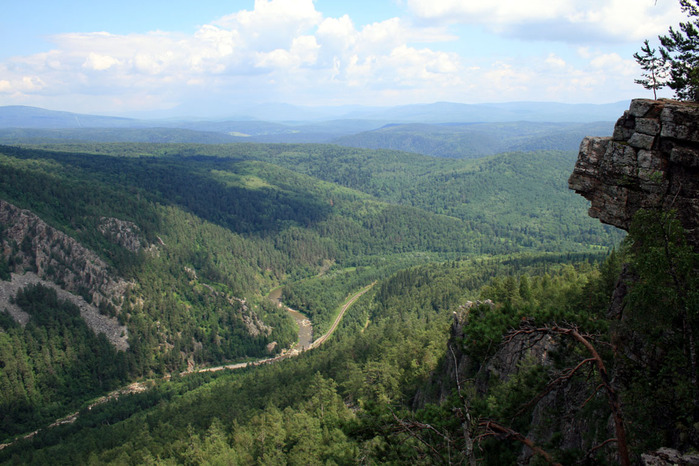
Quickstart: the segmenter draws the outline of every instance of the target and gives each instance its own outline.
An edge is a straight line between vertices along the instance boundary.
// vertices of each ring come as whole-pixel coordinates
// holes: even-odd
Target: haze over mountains
[[[432,104],[391,107],[298,107],[282,104],[269,104],[246,109],[227,119],[144,119],[80,114],[22,106],[0,106],[0,142],[5,143],[75,140],[97,142],[145,142],[194,143],[259,142],[288,143],[333,143],[351,147],[395,149],[443,157],[464,158],[494,154],[502,151],[540,149],[576,150],[581,138],[590,134],[603,135],[611,133],[612,123],[628,104],[623,102],[602,105],[516,102],[510,103],[473,105],[442,102]]]

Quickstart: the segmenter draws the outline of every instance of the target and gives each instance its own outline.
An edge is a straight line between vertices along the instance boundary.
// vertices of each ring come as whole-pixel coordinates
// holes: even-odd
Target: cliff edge
[[[578,159],[573,172],[569,179],[569,187],[592,202],[588,213],[603,222],[625,230],[629,228],[634,213],[641,208],[675,209],[682,224],[688,233],[688,240],[695,249],[699,248],[699,141],[699,104],[666,100],[635,99],[631,102],[630,107],[616,123],[612,137],[585,137],[581,144]]]

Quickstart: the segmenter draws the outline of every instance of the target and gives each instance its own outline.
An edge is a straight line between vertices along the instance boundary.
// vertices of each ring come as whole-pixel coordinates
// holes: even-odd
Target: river
[[[297,324],[299,329],[298,334],[298,341],[295,349],[302,351],[310,349],[313,339],[313,330],[311,321],[299,311],[286,307],[286,309],[294,319]],[[268,298],[278,306],[280,307],[284,307],[282,301],[282,287],[277,287],[269,293]]]
[[[275,362],[290,357],[296,356],[302,351],[316,347],[323,343],[336,329],[346,310],[361,296],[374,286],[375,282],[356,293],[345,302],[330,329],[327,333],[318,338],[313,346],[313,332],[310,320],[300,312],[286,307],[299,326],[299,338],[298,343],[292,350],[284,354],[270,358],[247,362],[188,370],[179,374],[183,376],[191,373],[212,372],[226,369],[231,370],[241,369],[246,367]],[[142,382],[135,382],[126,387],[114,391],[98,399],[88,406],[88,410],[95,406],[118,398],[123,395],[145,391],[148,385]],[[80,412],[75,412],[57,420],[45,428],[51,428],[64,424],[71,424],[77,420]],[[280,287],[271,291],[268,297],[280,307],[284,307],[281,301],[282,293],[282,288]],[[41,429],[19,437],[8,443],[0,444],[0,450],[13,444],[22,439],[28,440],[35,436]],[[170,379],[169,374],[164,379]]]

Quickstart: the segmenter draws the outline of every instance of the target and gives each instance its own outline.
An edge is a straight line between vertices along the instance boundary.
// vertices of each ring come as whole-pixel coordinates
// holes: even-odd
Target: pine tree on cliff
[[[680,0],[681,9],[689,16],[688,21],[679,24],[679,29],[669,28],[669,35],[659,36],[661,45],[659,49],[663,61],[669,65],[669,79],[667,85],[675,91],[675,96],[680,100],[699,101],[699,0]]]
[[[643,75],[643,79],[638,79],[634,80],[635,83],[640,84],[646,89],[653,91],[654,97],[657,101],[657,91],[667,85],[667,63],[663,58],[656,55],[656,50],[650,48],[649,41],[646,39],[640,53],[636,52],[633,56],[644,71]]]

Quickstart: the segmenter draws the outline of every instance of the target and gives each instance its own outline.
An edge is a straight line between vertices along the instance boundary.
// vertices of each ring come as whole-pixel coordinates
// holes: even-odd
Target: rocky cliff
[[[578,160],[568,186],[591,201],[590,216],[625,230],[629,229],[633,215],[641,208],[674,209],[688,234],[688,240],[699,249],[699,108],[699,104],[659,100],[634,100],[618,121],[611,137],[587,137],[582,141]],[[549,334],[543,339],[535,333],[521,333],[507,339],[484,361],[476,361],[463,350],[463,342],[468,341],[470,313],[482,303],[468,303],[455,313],[445,359],[439,373],[431,381],[431,386],[416,396],[415,407],[420,407],[427,401],[444,402],[456,386],[469,384],[475,399],[484,399],[514,378],[532,361],[542,367],[552,369],[555,360],[565,354],[573,354],[569,337]],[[530,417],[520,427],[523,435],[537,445],[554,445],[564,452],[580,452],[591,451],[615,435],[613,419],[608,410],[608,402],[600,393],[595,377],[573,379],[564,375],[558,379],[567,383],[552,385],[538,397],[532,407]],[[644,454],[635,460],[647,465],[699,464],[691,455],[683,456],[675,450],[666,448]],[[610,305],[609,319],[618,319],[629,287],[633,286],[634,275],[625,267],[617,284]],[[517,464],[528,464],[533,451],[523,446]],[[603,453],[611,465],[619,460],[615,450],[610,448]],[[617,354],[625,354],[623,346],[614,346]],[[614,379],[616,390],[620,382]]]
[[[485,361],[477,361],[464,352],[462,342],[469,339],[469,322],[471,310],[484,305],[496,312],[497,307],[490,299],[483,302],[468,302],[454,313],[445,360],[439,374],[431,380],[432,398],[420,399],[425,393],[418,393],[414,408],[422,407],[425,401],[443,403],[456,387],[466,387],[470,385],[477,397],[487,399],[493,387],[501,386],[516,376],[523,368],[538,365],[549,368],[553,366],[554,353],[561,351],[561,336],[526,334],[516,335],[503,344]],[[607,414],[603,408],[588,408],[587,416],[580,416],[581,407],[587,403],[595,389],[595,384],[589,380],[578,380],[553,387],[537,400],[533,407],[525,436],[536,444],[548,445],[555,436],[559,449],[571,451],[586,451],[610,436],[606,421]],[[533,457],[533,451],[524,445],[517,460],[517,464],[529,464]],[[590,418],[600,418],[603,422],[591,422]]]
[[[103,333],[119,350],[128,348],[128,333],[126,328],[115,319],[99,313],[97,306],[103,303],[119,308],[128,283],[110,273],[108,265],[97,255],[72,238],[50,226],[30,211],[19,208],[0,199],[0,259],[6,260],[12,273],[10,281],[0,281],[0,310],[7,309],[14,318],[23,325],[30,318],[9,300],[24,286],[38,283],[57,289],[62,299],[68,299],[78,305],[87,324],[97,333]],[[135,240],[127,240],[125,230],[129,226],[115,220],[110,221],[104,220],[105,234],[114,230],[113,225],[119,225],[119,238],[134,245]]]
[[[603,222],[628,231],[634,212],[642,208],[676,209],[681,223],[688,232],[688,239],[695,248],[699,247],[699,144],[699,104],[666,100],[635,99],[631,102],[630,107],[617,122],[612,137],[587,137],[581,143],[578,161],[569,180],[569,187],[592,202],[589,214]]]
[[[612,137],[588,137],[582,141],[577,163],[569,181],[569,187],[592,202],[588,213],[601,221],[628,231],[633,216],[640,209],[675,210],[682,225],[687,232],[687,241],[699,251],[699,103],[638,99],[632,101],[629,108],[617,122]],[[620,327],[611,335],[617,355],[617,384],[619,389],[626,389],[633,385],[633,367],[657,367],[667,363],[660,346],[643,338],[644,334],[625,331]],[[637,278],[625,265],[613,295],[608,314],[609,319],[630,321],[628,313],[622,313],[629,289],[634,287]],[[640,464],[652,465],[699,464],[697,455],[683,455],[669,447],[640,455]],[[696,424],[689,429],[676,417],[670,420],[665,430],[665,442],[679,448],[692,450],[690,438],[696,434]],[[691,336],[691,326],[683,325],[683,332]],[[655,419],[664,419],[656,410]],[[644,361],[636,366],[629,361]],[[655,374],[649,370],[641,374]],[[688,354],[693,351],[691,342]]]

